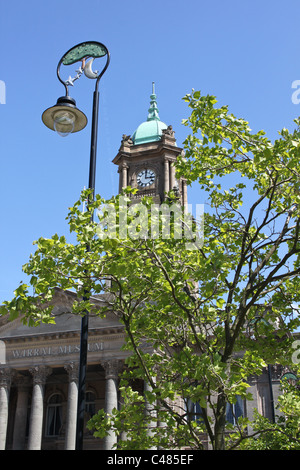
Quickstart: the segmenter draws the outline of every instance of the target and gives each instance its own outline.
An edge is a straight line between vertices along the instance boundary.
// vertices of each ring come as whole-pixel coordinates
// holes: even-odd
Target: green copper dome
[[[158,110],[156,100],[156,95],[154,89],[154,82],[152,85],[152,93],[150,97],[150,107],[148,111],[148,117],[146,121],[139,125],[139,126],[134,133],[131,138],[134,145],[142,144],[161,140],[162,132],[163,130],[167,129],[167,125],[161,121],[158,114]]]

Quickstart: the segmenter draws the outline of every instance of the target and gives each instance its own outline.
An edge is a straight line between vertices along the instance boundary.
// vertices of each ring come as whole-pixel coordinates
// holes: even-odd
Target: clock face
[[[155,180],[155,174],[153,170],[147,169],[143,169],[145,170],[140,171],[137,176],[137,182],[140,188],[141,187],[145,187],[149,186],[153,184]]]

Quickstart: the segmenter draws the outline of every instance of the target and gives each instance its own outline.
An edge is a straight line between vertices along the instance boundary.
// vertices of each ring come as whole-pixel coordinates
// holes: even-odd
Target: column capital
[[[69,377],[69,381],[78,383],[78,379],[79,367],[78,363],[72,362],[71,362],[64,365],[64,368],[67,372]]]
[[[100,363],[104,368],[106,373],[105,377],[107,378],[105,379],[112,378],[117,379],[119,374],[121,371],[123,367],[123,361],[118,359],[108,359]]]
[[[43,365],[38,365],[40,366],[35,366],[29,369],[29,371],[33,377],[33,382],[35,386],[37,384],[44,385],[48,376],[52,373],[52,369],[50,367]]]
[[[6,367],[2,367],[4,368],[0,368],[0,386],[5,387],[3,388],[9,389],[11,384],[11,382],[15,374],[15,371],[10,368]]]

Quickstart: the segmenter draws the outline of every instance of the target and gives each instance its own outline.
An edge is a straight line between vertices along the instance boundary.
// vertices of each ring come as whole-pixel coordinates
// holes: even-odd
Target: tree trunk
[[[223,392],[219,391],[219,395],[218,397],[216,413],[215,428],[215,435],[214,450],[225,450],[225,437],[226,415],[226,398]]]

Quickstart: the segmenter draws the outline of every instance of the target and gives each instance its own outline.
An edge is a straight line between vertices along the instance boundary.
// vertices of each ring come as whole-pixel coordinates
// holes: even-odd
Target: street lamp
[[[78,79],[83,73],[87,78],[96,80],[93,98],[93,103],[91,135],[89,179],[89,187],[94,193],[95,185],[96,162],[97,140],[99,100],[99,82],[110,62],[110,55],[108,49],[103,44],[93,41],[88,41],[77,45],[68,50],[60,60],[57,67],[57,76],[59,80],[65,87],[65,96],[58,98],[57,103],[53,106],[45,110],[42,116],[43,123],[50,129],[55,131],[63,137],[75,132],[82,130],[87,124],[87,119],[84,113],[77,108],[75,100],[69,96],[68,86],[74,86],[74,81]],[[79,370],[78,391],[77,425],[76,432],[76,450],[82,450],[83,446],[83,436],[85,405],[85,394],[87,359],[88,337],[88,325],[89,315],[86,311],[82,318],[81,329]],[[81,66],[76,71],[76,75],[73,79],[71,76],[66,80],[61,79],[60,68],[62,64],[66,66],[73,64],[77,62],[81,62]],[[95,58],[106,57],[106,62],[101,72],[91,70]],[[91,219],[93,222],[93,213],[91,213]]]
[[[84,113],[76,107],[76,103],[74,99],[68,96],[65,96],[58,98],[56,105],[52,107],[47,109],[43,114],[42,119],[45,125],[51,129],[56,131],[60,136],[64,137],[68,135],[73,132],[77,132],[81,130],[85,127],[87,123],[87,119]]]

